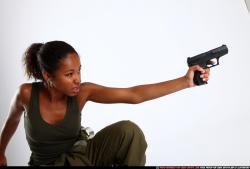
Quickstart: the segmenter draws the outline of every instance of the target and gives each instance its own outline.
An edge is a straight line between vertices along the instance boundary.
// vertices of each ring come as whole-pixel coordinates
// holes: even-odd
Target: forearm
[[[138,103],[139,103],[154,99],[170,94],[181,90],[189,87],[189,86],[185,77],[185,76],[181,77],[176,79],[158,83],[153,84],[141,85],[133,87],[133,90],[138,97],[137,102]]]
[[[0,140],[0,152],[1,154],[5,154],[5,151],[8,144],[11,138],[16,130],[19,123],[19,121],[15,120],[8,119],[6,122],[4,127],[1,133]]]

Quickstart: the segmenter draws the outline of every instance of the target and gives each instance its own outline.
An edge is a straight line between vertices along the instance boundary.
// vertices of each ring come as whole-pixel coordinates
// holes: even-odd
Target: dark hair
[[[73,47],[65,42],[61,41],[51,41],[44,44],[42,43],[34,43],[29,46],[26,50],[24,54],[23,61],[25,68],[25,72],[28,77],[29,78],[33,78],[36,80],[38,79],[43,80],[42,71],[43,69],[48,72],[48,73],[53,74],[56,69],[57,71],[60,60],[64,59],[69,53],[77,53]]]

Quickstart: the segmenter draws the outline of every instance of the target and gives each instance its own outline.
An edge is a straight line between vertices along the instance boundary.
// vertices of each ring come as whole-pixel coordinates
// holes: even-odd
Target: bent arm
[[[21,94],[20,90],[22,89],[19,89],[13,98],[11,102],[10,108],[9,115],[5,123],[5,124],[2,129],[0,139],[0,152],[1,154],[5,154],[5,151],[8,144],[11,138],[16,130],[20,120],[22,114],[24,110],[24,108],[22,104]]]

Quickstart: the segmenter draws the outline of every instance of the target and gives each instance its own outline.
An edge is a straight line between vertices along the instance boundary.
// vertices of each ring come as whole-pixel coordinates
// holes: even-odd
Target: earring
[[[53,88],[53,84],[51,80],[49,79],[48,78],[47,83],[48,87]]]

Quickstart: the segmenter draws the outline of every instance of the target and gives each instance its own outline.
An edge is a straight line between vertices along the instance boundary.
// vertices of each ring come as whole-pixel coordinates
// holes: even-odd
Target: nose
[[[80,73],[76,73],[74,77],[74,83],[78,85],[81,83],[81,77]]]

